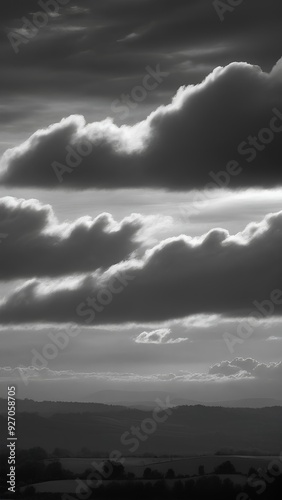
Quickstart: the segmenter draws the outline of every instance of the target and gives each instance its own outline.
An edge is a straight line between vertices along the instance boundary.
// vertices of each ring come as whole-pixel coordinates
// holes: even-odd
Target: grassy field
[[[79,483],[75,480],[58,480],[56,481],[51,481],[34,484],[32,485],[35,489],[37,493],[66,493],[73,494],[77,493],[77,489],[79,486],[83,488],[84,482]],[[216,475],[223,481],[228,478],[235,484],[244,485],[247,480],[247,476],[243,475]],[[141,479],[142,483],[155,483],[159,480],[147,480]],[[165,480],[165,481],[171,488],[176,480]],[[196,480],[203,476],[198,476],[192,479]],[[120,483],[124,483],[124,481],[114,481]],[[24,488],[21,489],[24,490]]]

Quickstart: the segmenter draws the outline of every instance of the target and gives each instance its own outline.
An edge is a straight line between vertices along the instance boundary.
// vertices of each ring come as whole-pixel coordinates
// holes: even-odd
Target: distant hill
[[[173,405],[188,404],[199,404],[199,401],[191,401],[186,398],[178,397],[177,394],[170,393],[163,391],[141,391],[111,390],[104,390],[102,391],[98,391],[92,394],[87,397],[86,401],[90,402],[97,402],[107,404],[124,404],[124,406],[131,405],[136,403],[147,404],[151,403],[155,403],[156,399],[160,399],[165,400],[169,396],[170,400],[173,401]]]
[[[282,401],[270,398],[251,398],[247,399],[234,400],[204,403],[207,406],[217,406],[233,408],[262,408],[267,407],[282,406]]]
[[[171,409],[171,413],[165,421],[156,425],[156,429],[149,435],[143,434],[144,439],[140,441],[135,453],[174,454],[196,454],[213,453],[221,449],[263,450],[278,454],[282,448],[282,406],[259,409],[237,408],[207,407],[199,406],[182,406]],[[94,450],[107,451],[120,450],[123,455],[131,454],[133,440],[132,428],[141,427],[146,419],[152,419],[153,415],[152,408],[145,411],[130,408],[98,404],[68,403],[54,403],[54,409],[62,408],[68,408],[68,412],[58,411],[52,415],[43,412],[42,408],[51,403],[32,403],[25,401],[24,408],[31,408],[38,413],[17,411],[17,442],[18,448],[27,448],[39,446],[50,452],[59,447],[75,452],[84,447]],[[6,414],[0,416],[0,427],[5,429],[7,423]],[[5,437],[2,436],[1,447],[6,445]],[[126,442],[120,440],[126,432]]]
[[[282,406],[282,401],[269,398],[253,398],[236,400],[224,401],[207,402],[191,400],[187,398],[182,394],[176,394],[159,391],[126,391],[120,390],[116,391],[108,390],[98,391],[87,397],[86,401],[107,404],[115,404],[129,407],[142,408],[154,407],[156,399],[164,399],[169,396],[172,407],[177,406],[186,405],[190,406],[194,405],[215,406],[239,408],[259,408],[275,406]]]
[[[184,405],[197,405],[202,403],[198,401],[188,399],[173,393],[169,393],[164,391],[131,391],[119,390],[115,391],[111,390],[104,390],[102,391],[98,391],[87,397],[86,401],[108,404],[115,404],[130,407],[145,409],[156,407],[156,400],[159,399],[165,401],[168,396],[172,407]]]
[[[194,406],[198,405],[212,407],[239,408],[262,408],[267,407],[282,406],[282,402],[274,399],[249,399],[225,401],[213,402],[200,402],[178,398],[170,398],[171,407],[182,406]],[[117,404],[121,406],[125,406],[131,408],[143,409],[154,408],[156,405],[155,401],[145,401],[137,402],[133,403],[129,401],[118,401]]]
[[[63,414],[74,413],[83,413],[88,412],[92,413],[103,414],[110,412],[114,409],[116,411],[120,410],[124,410],[124,406],[110,405],[106,405],[99,403],[73,402],[65,402],[45,401],[41,402],[35,401],[28,399],[17,399],[16,404],[16,409],[17,413],[21,412],[36,413],[43,415],[51,415],[59,413],[65,413]],[[7,399],[0,399],[0,414],[7,414]]]
[[[45,401],[39,402],[28,399],[17,399],[17,413],[22,412],[37,413],[43,416],[50,416],[54,414],[83,413],[88,412],[98,414],[102,414],[109,413],[113,411],[123,411],[124,407],[138,409],[145,411],[151,410],[155,408],[157,398],[165,402],[168,395],[166,392],[156,391],[143,392],[119,391],[100,391],[90,396],[88,399],[95,399],[95,402],[67,402]],[[169,394],[169,400],[172,408],[179,406],[196,406],[198,405],[211,407],[242,408],[260,408],[278,406],[282,406],[282,402],[274,399],[255,399],[245,399],[232,401],[208,402],[200,402],[178,397],[173,394]],[[0,397],[0,414],[7,415],[7,400]],[[129,399],[119,399],[126,396]],[[130,400],[135,396],[135,400]]]

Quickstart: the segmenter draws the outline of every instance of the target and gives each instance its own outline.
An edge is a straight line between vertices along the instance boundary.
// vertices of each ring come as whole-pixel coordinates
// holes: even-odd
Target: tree
[[[89,449],[86,447],[82,447],[81,450],[81,456],[84,457],[92,457],[93,455],[93,454],[90,449]]]
[[[168,479],[173,479],[175,478],[175,474],[174,470],[170,468],[171,469],[168,469],[165,475],[165,478]]]
[[[236,470],[234,466],[230,461],[227,461],[215,467],[214,472],[217,474],[235,474],[236,472]]]
[[[103,466],[103,470],[105,478],[110,479],[116,480],[125,478],[124,477],[124,467],[121,463],[109,460],[108,460],[104,462]]]
[[[35,495],[36,491],[34,487],[33,486],[29,486],[25,488],[23,492],[23,495],[29,497],[33,497]]]
[[[70,458],[70,456],[71,456],[69,451],[65,449],[61,448],[55,448],[52,454],[54,457],[59,458]]]
[[[29,448],[28,452],[30,459],[33,460],[37,461],[47,459],[48,457],[48,455],[46,451],[40,447],[35,447],[30,449]]]
[[[163,475],[157,470],[152,470],[151,477],[151,479],[163,479]]]
[[[256,476],[258,473],[258,472],[254,467],[250,467],[249,471],[248,472],[248,476],[251,476],[255,474]]]
[[[23,480],[25,484],[31,483],[35,483],[40,482],[44,480],[45,470],[45,464],[41,461],[33,461],[29,460],[19,464],[17,468],[17,478],[19,482]]]
[[[151,479],[152,473],[152,469],[148,467],[144,470],[143,474],[143,478],[146,479]]]
[[[201,476],[205,475],[205,470],[203,465],[200,465],[198,469],[198,474]]]
[[[45,478],[47,481],[50,480],[58,480],[63,478],[63,469],[61,463],[57,461],[56,461],[48,464],[45,471]]]

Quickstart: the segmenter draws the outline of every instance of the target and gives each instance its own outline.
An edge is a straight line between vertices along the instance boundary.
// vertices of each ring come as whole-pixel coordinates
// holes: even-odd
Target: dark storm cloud
[[[78,189],[98,188],[140,187],[165,188],[175,190],[215,187],[270,187],[281,185],[282,131],[282,59],[269,73],[264,73],[259,67],[241,63],[234,63],[224,68],[217,68],[201,84],[181,88],[170,105],[160,107],[144,121],[132,126],[117,126],[109,119],[87,125],[81,116],[72,116],[44,130],[39,130],[23,144],[7,152],[1,160],[3,171],[1,183],[7,186],[23,186],[58,187]],[[157,73],[148,69],[146,84],[165,79],[159,67]],[[69,154],[70,148],[79,149],[86,140],[89,146],[82,146],[89,152],[81,153],[81,159]]]
[[[37,0],[1,0],[1,21],[0,58],[3,75],[0,82],[0,89],[7,94],[68,95],[77,97],[106,95],[112,99],[137,83],[147,64],[159,64],[172,75],[164,84],[164,88],[170,94],[181,84],[196,83],[216,65],[224,65],[236,60],[246,60],[254,64],[259,64],[268,71],[281,54],[281,28],[280,23],[282,7],[277,0],[245,0],[232,12],[227,12],[223,23],[219,18],[211,0],[134,0],[81,0],[75,4],[72,0],[61,6],[56,17],[50,17],[47,25],[39,30],[37,35],[26,44],[19,45],[19,53],[15,54],[8,38],[10,33],[22,27],[22,17],[32,21],[34,13],[42,10]],[[188,67],[182,65],[183,61],[189,62]],[[214,49],[214,53],[209,52],[210,47]],[[49,0],[40,0],[45,4]]]
[[[184,236],[168,239],[146,253],[144,259],[128,261],[115,266],[105,273],[97,272],[73,283],[61,281],[60,283],[31,281],[22,286],[3,301],[0,310],[0,320],[2,324],[12,323],[16,324],[38,322],[56,323],[73,322],[91,326],[91,324],[121,324],[127,322],[140,323],[169,320],[202,313],[209,314],[217,313],[224,316],[245,317],[250,314],[252,318],[265,318],[282,315],[281,266],[282,236],[282,212],[269,215],[259,224],[251,223],[243,232],[233,236],[223,229],[215,229],[197,240]]]
[[[119,224],[115,223],[110,215],[105,213],[92,220],[91,216],[82,217],[72,223],[59,224],[50,206],[41,204],[36,200],[22,200],[8,197],[0,199],[0,233],[6,235],[5,241],[1,243],[0,252],[1,264],[0,279],[5,280],[39,276],[58,276],[95,270],[101,267],[106,268],[128,257],[137,247],[136,234],[142,225],[141,216],[132,216],[125,219]]]

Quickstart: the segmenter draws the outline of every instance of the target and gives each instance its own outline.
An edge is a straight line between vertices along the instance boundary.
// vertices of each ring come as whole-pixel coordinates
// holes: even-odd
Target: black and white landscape
[[[282,97],[281,4],[276,0],[45,0],[1,0],[0,159],[0,424],[0,498],[52,500],[121,498],[186,499],[276,500],[281,497],[282,479],[282,258]],[[15,391],[16,486],[9,490],[6,480],[10,470],[7,442],[12,391]]]

